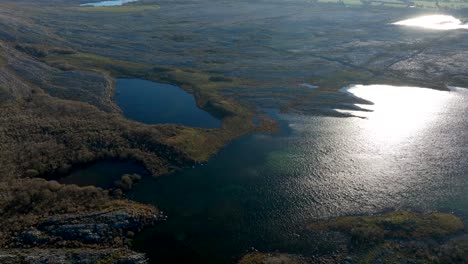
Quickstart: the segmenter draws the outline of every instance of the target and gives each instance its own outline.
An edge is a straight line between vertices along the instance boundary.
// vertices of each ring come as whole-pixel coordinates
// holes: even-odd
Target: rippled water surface
[[[449,92],[413,87],[398,87],[386,85],[352,85],[341,89],[343,93],[364,99],[358,107],[364,111],[337,110],[349,113],[357,117],[344,118],[282,114],[272,108],[265,110],[281,124],[281,132],[275,135],[253,134],[237,140],[226,147],[206,164],[157,178],[146,177],[127,195],[135,200],[156,205],[169,216],[169,220],[152,230],[145,230],[136,240],[136,247],[159,260],[166,253],[170,261],[198,263],[223,263],[231,261],[252,247],[265,251],[280,251],[305,254],[311,254],[328,246],[323,241],[304,232],[304,227],[314,220],[353,214],[377,213],[390,209],[432,210],[453,211],[463,217],[468,217],[468,89],[451,87]],[[108,187],[124,173],[143,173],[135,164],[104,162],[74,173],[63,182]],[[138,86],[132,85],[126,100],[133,102],[132,92],[140,93]],[[137,103],[137,107],[152,107],[152,104]],[[141,119],[146,117],[148,112],[143,112]],[[140,86],[144,91],[151,87]]]
[[[468,215],[468,114],[468,89],[454,88],[450,92],[411,87],[398,87],[382,85],[354,85],[342,90],[353,96],[361,97],[374,103],[360,106],[373,112],[351,112],[360,118],[342,118],[302,116],[273,113],[283,126],[283,132],[277,135],[254,134],[238,140],[224,149],[207,164],[156,179],[147,178],[133,190],[130,196],[139,201],[157,205],[169,215],[169,221],[158,227],[156,236],[146,232],[146,244],[152,244],[161,234],[171,237],[190,251],[190,256],[194,255],[220,262],[230,260],[251,247],[267,251],[275,250],[307,254],[320,247],[321,243],[304,237],[302,230],[307,223],[314,220],[351,214],[374,213],[389,209],[435,210],[454,211],[463,216]],[[151,246],[150,255],[158,250]]]

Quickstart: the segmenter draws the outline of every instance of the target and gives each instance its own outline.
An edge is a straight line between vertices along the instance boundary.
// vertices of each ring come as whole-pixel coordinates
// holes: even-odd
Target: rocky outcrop
[[[297,255],[288,254],[280,253],[266,253],[255,252],[245,255],[237,264],[305,264],[311,262],[307,258]]]
[[[75,263],[86,264],[97,263],[102,264],[106,263],[133,264],[143,264],[148,262],[144,254],[134,252],[124,248],[120,248],[118,249],[38,249],[16,250],[18,249],[10,250],[0,250],[0,263],[9,264],[17,264],[21,263],[40,264],[45,263],[52,264]]]
[[[124,200],[113,200],[102,209],[70,213],[56,213],[37,218],[30,215],[24,215],[23,218],[30,218],[29,222],[18,217],[19,226],[10,228],[4,227],[2,246],[0,250],[0,263],[114,263],[137,264],[148,263],[144,254],[134,252],[128,248],[129,244],[135,233],[148,226],[154,225],[165,218],[156,208]],[[27,222],[29,226],[24,226]]]
[[[239,260],[238,264],[290,264],[315,263],[319,264],[338,263],[347,264],[372,263],[467,263],[468,255],[468,237],[463,221],[458,217],[452,214],[438,212],[420,213],[405,211],[395,211],[379,215],[367,216],[349,216],[312,223],[308,226],[308,230],[324,238],[328,235],[337,232],[346,237],[343,241],[333,240],[333,244],[340,246],[332,251],[304,256],[284,253],[271,253],[253,252],[244,256]]]
[[[41,221],[36,225],[18,233],[11,240],[10,246],[26,248],[41,246],[85,246],[89,245],[110,246],[121,246],[125,245],[135,232],[140,231],[143,227],[154,224],[161,218],[157,211],[144,212],[138,211],[133,211],[126,209],[119,209],[87,214],[68,214],[49,217]]]

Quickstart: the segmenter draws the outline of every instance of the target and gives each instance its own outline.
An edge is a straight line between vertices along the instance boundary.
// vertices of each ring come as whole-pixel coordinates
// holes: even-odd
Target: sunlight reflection
[[[129,3],[139,1],[137,0],[110,0],[108,1],[103,1],[94,3],[90,3],[80,4],[80,6],[90,6],[94,7],[109,6],[120,6]]]
[[[460,20],[453,17],[454,16],[442,15],[429,15],[427,16],[423,16],[411,19],[401,21],[393,23],[394,25],[398,25],[416,27],[420,27],[428,29],[443,30],[466,29],[468,29],[468,24],[463,24]]]
[[[387,85],[353,85],[340,90],[355,96],[373,102],[373,105],[356,104],[360,107],[371,111],[372,112],[352,111],[339,110],[341,111],[365,118],[363,128],[368,135],[370,137],[388,142],[397,142],[411,135],[415,135],[423,129],[440,114],[443,109],[444,105],[450,97],[450,92],[416,87],[402,87]]]

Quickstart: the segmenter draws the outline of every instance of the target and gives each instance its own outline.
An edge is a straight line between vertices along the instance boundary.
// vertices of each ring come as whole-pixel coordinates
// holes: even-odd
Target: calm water
[[[468,214],[468,94],[467,89],[455,88],[449,92],[418,88],[377,85],[366,86],[354,85],[342,90],[353,96],[361,97],[375,103],[361,106],[374,112],[350,112],[363,118],[341,118],[274,114],[284,129],[277,135],[254,134],[240,139],[225,148],[205,165],[157,178],[145,177],[128,196],[140,202],[155,204],[169,216],[168,222],[142,233],[135,242],[136,247],[152,256],[167,256],[167,263],[190,261],[192,263],[229,263],[252,247],[265,251],[281,251],[306,254],[334,249],[332,245],[303,231],[304,225],[314,220],[351,214],[375,213],[390,209],[401,209],[454,211],[465,218]]]
[[[141,167],[133,163],[129,162],[102,161],[85,168],[73,170],[68,176],[60,179],[60,182],[64,184],[76,184],[82,186],[97,186],[103,188],[114,188],[114,182],[120,179],[123,174],[131,174],[136,173],[142,175],[146,175],[146,171]]]
[[[87,3],[79,5],[82,6],[91,6],[95,7],[104,6],[118,6],[123,5],[129,3],[139,1],[137,0],[113,0],[109,1],[104,1],[92,3]]]
[[[149,124],[163,124],[167,123],[178,124],[194,127],[215,128],[221,126],[221,121],[198,107],[193,96],[176,86],[148,81],[139,79],[117,79],[115,100],[127,118]]]

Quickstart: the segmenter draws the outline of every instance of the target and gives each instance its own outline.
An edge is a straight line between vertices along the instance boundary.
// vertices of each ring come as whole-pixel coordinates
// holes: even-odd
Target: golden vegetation
[[[452,214],[438,212],[424,213],[417,213],[406,211],[395,211],[375,216],[348,216],[309,224],[308,229],[320,237],[326,240],[329,235],[336,237],[333,233],[339,232],[350,238],[331,241],[337,248],[332,252],[316,253],[307,257],[283,253],[267,253],[255,252],[247,254],[240,259],[239,264],[296,263],[421,263],[465,263],[468,256],[468,239],[461,219]]]
[[[116,200],[105,191],[93,187],[83,188],[75,186],[66,186],[33,177],[46,177],[65,174],[74,166],[108,159],[131,160],[136,161],[144,166],[154,175],[166,174],[174,167],[182,167],[197,161],[204,161],[230,140],[256,129],[270,130],[274,125],[266,121],[259,127],[252,125],[253,114],[249,109],[219,95],[217,90],[227,83],[239,84],[238,80],[225,79],[219,76],[192,71],[165,67],[157,67],[117,60],[91,54],[82,53],[66,48],[57,48],[45,45],[22,44],[15,43],[8,56],[14,56],[33,65],[29,70],[39,79],[34,81],[22,97],[13,97],[9,89],[0,87],[1,94],[8,96],[10,100],[2,99],[0,106],[0,144],[2,148],[0,155],[0,179],[5,193],[0,199],[1,217],[5,221],[0,231],[3,236],[0,244],[5,242],[12,233],[37,224],[40,219],[52,215],[93,212],[119,207],[129,210],[139,210],[140,205],[123,200]],[[198,105],[225,121],[220,129],[203,129],[169,125],[147,125],[127,120],[116,110],[102,111],[94,101],[87,101],[71,92],[67,82],[60,84],[66,100],[51,96],[41,89],[48,86],[49,75],[70,72],[95,72],[104,76],[123,77],[133,77],[176,84],[195,95]],[[94,93],[100,101],[112,100],[112,93]],[[131,186],[127,178],[123,178],[118,184],[125,188]],[[77,75],[85,78],[89,75]],[[42,63],[53,67],[45,67]]]
[[[255,253],[250,253],[241,258],[238,264],[272,264],[276,263],[281,264],[303,264],[310,263],[306,259],[299,256],[286,254],[276,253],[267,253],[253,252]]]
[[[377,241],[385,239],[412,239],[435,238],[439,238],[454,234],[464,230],[464,225],[461,219],[451,214],[436,212],[421,214],[405,211],[397,211],[378,216],[357,216],[343,217],[332,221],[315,223],[308,226],[312,230],[322,231],[331,230],[336,230],[350,234],[355,241],[360,242],[368,242]]]
[[[197,105],[223,121],[222,127],[218,129],[203,129],[184,127],[177,127],[177,132],[168,137],[165,142],[174,146],[189,154],[194,160],[205,161],[228,142],[233,139],[253,131],[273,131],[276,127],[273,121],[267,119],[259,126],[253,125],[254,112],[250,109],[233,100],[221,96],[219,90],[227,86],[249,86],[253,84],[243,80],[208,74],[198,71],[167,67],[158,67],[114,59],[87,53],[61,54],[46,57],[45,61],[50,65],[69,65],[73,68],[97,71],[116,77],[132,77],[177,85],[194,95]]]
[[[405,211],[396,211],[376,216],[352,216],[314,223],[308,227],[312,232],[324,233],[338,231],[350,237],[350,244],[347,251],[340,254],[341,259],[347,257],[352,259],[357,263],[402,263],[401,261],[428,263],[465,263],[468,256],[468,240],[466,236],[464,224],[461,219],[452,214],[438,212],[424,213],[417,213]]]
[[[0,119],[3,123],[1,138],[3,150],[1,160],[16,168],[18,175],[28,176],[47,175],[64,172],[73,165],[91,162],[102,159],[111,159],[136,160],[145,165],[155,176],[167,172],[169,164],[181,165],[191,160],[182,153],[164,143],[165,133],[170,134],[176,131],[168,127],[157,128],[138,124],[127,120],[116,114],[108,114],[84,103],[59,100],[43,94],[37,94],[28,99],[31,101],[18,105],[14,104],[4,105],[0,114]]]

